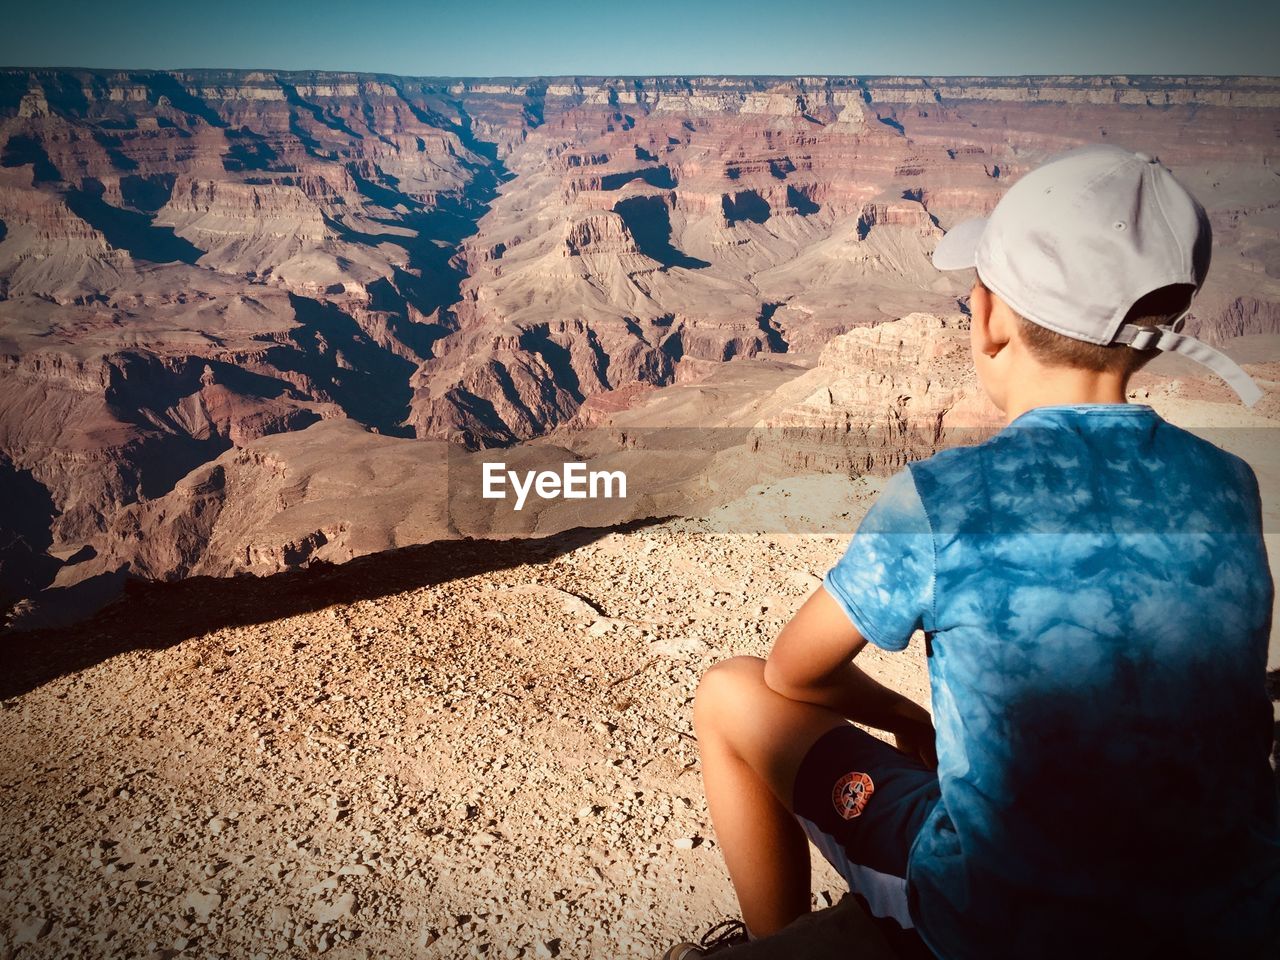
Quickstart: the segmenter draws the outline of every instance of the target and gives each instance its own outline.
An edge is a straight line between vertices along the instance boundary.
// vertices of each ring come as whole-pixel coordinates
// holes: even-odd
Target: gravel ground
[[[785,621],[841,553],[848,536],[724,534],[684,520],[568,543],[562,551],[478,573],[465,563],[399,592],[342,589],[343,567],[320,584],[340,600],[276,604],[270,581],[225,615],[226,580],[154,589],[132,617],[229,624],[209,632],[140,630],[138,639],[19,684],[0,710],[0,779],[3,783],[0,957],[264,957],[324,954],[336,957],[648,957],[736,911],[705,806],[689,715],[697,678],[714,661],[738,653],[764,654]],[[924,659],[914,647],[905,657],[866,652],[868,670],[927,703]],[[839,895],[839,880],[823,863],[814,873],[817,903]]]

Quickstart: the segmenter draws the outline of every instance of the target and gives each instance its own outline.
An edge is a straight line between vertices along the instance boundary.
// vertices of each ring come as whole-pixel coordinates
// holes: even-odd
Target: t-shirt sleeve
[[[823,585],[866,639],[880,647],[894,651],[905,649],[915,629],[931,629],[935,554],[932,530],[909,468],[904,468],[890,479],[861,522],[843,556],[824,578]]]

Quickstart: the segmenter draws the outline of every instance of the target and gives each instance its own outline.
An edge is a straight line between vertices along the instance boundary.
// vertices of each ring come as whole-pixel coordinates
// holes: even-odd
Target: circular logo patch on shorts
[[[873,781],[868,774],[860,772],[849,772],[836,782],[833,792],[832,799],[836,810],[844,820],[848,820],[860,816],[874,791]]]

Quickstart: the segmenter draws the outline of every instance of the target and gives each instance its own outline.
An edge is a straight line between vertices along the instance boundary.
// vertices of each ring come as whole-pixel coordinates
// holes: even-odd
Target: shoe
[[[702,936],[698,943],[682,942],[668,949],[663,955],[662,960],[695,960],[734,946],[745,944],[749,939],[744,921],[738,920],[726,920],[713,927]]]

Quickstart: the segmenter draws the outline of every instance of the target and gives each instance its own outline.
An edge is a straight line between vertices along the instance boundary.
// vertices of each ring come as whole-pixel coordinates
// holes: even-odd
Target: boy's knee
[[[694,721],[695,731],[705,728],[732,707],[742,705],[750,688],[764,685],[764,660],[760,657],[740,656],[718,662],[705,672],[700,681],[695,694],[694,709]]]

